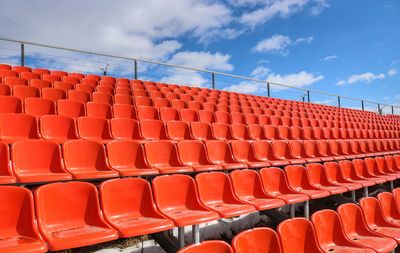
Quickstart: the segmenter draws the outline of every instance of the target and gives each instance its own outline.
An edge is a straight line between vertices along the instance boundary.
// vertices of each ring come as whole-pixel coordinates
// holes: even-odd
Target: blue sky
[[[14,0],[3,4],[0,10],[0,36],[73,48],[109,53],[123,56],[136,57],[219,71],[311,89],[390,104],[400,104],[400,34],[397,27],[400,23],[400,2],[396,0],[250,0],[174,0],[122,1],[114,2],[105,0],[84,2],[76,0],[62,2],[47,0]],[[98,68],[109,63],[112,74],[132,77],[132,62],[27,46],[27,63],[33,66],[66,69],[72,71],[99,72]],[[186,83],[206,87],[210,85],[209,75],[143,64],[139,66],[140,77],[174,83]],[[236,79],[217,76],[217,88],[266,95],[265,85],[258,84]],[[18,45],[0,42],[0,61],[18,63]],[[304,92],[277,88],[273,88],[272,95],[300,100]],[[311,93],[311,100],[334,105],[337,100],[331,97]],[[357,107],[360,103],[343,100],[346,106]]]

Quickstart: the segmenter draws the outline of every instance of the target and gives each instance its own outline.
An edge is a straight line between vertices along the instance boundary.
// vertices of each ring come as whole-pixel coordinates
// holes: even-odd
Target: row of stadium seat
[[[377,198],[368,197],[360,200],[360,207],[356,204],[342,204],[335,210],[321,210],[313,214],[310,221],[303,218],[295,218],[284,221],[278,225],[277,232],[270,228],[264,227],[256,228],[244,231],[235,236],[232,241],[232,246],[222,241],[205,241],[199,244],[190,245],[177,253],[249,253],[298,253],[347,252],[351,253],[360,252],[366,253],[379,252],[394,252],[400,240],[400,189],[395,189],[393,193],[387,192],[378,194]]]
[[[371,182],[376,183],[377,179],[391,180],[392,175],[387,174],[358,180],[339,175],[341,165],[334,163],[326,163],[325,166],[318,164],[307,165],[313,169],[306,170],[303,166],[287,166],[284,171],[278,168],[265,168],[258,172],[251,170],[232,171],[229,176],[221,172],[200,173],[194,179],[186,175],[159,176],[152,181],[152,188],[146,180],[138,178],[115,179],[103,182],[99,187],[99,198],[96,186],[92,184],[84,182],[52,183],[38,187],[34,192],[34,199],[31,192],[25,188],[14,186],[0,186],[0,200],[5,203],[0,210],[0,224],[3,224],[0,234],[4,239],[0,241],[0,250],[11,252],[44,252],[48,250],[60,250],[85,246],[112,240],[157,232],[171,229],[175,226],[182,227],[274,208],[340,193],[361,188],[364,183]],[[317,219],[318,212],[311,217],[314,222],[318,221],[325,230],[337,231],[337,223],[327,219]],[[377,218],[377,210],[369,210],[367,219],[368,223],[373,223]],[[388,216],[399,214],[399,210],[393,214],[394,205],[387,204],[385,209],[391,209],[384,213]],[[298,239],[302,236],[308,237],[310,233],[295,232],[296,236],[289,236],[290,240]],[[317,178],[325,178],[326,182],[312,182]],[[318,238],[323,235],[322,231],[318,232],[319,225],[316,224]],[[360,201],[362,206],[370,200],[368,198]],[[396,240],[400,241],[400,229],[396,235]],[[268,243],[264,239],[257,243]],[[396,174],[399,179],[400,168]],[[307,240],[308,244],[314,242]]]

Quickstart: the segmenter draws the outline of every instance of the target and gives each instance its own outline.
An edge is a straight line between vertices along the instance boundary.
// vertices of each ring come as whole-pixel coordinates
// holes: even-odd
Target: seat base
[[[175,226],[172,221],[165,219],[149,217],[126,217],[123,219],[116,219],[110,221],[111,225],[119,232],[119,236],[125,238],[155,233],[171,229]]]

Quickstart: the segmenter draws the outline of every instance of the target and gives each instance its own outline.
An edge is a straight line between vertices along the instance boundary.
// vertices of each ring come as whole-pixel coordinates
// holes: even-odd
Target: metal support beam
[[[338,107],[341,107],[341,100],[340,96],[337,97],[338,101]]]
[[[364,100],[361,101],[362,110],[364,111],[365,109]]]
[[[391,112],[393,116],[394,114],[394,106],[391,106]]]
[[[355,190],[353,190],[352,192],[351,190],[352,200],[355,204],[356,202],[357,204],[356,194]]]
[[[23,66],[25,65],[25,56],[24,43],[21,43],[21,53],[20,58],[21,56],[20,61],[20,65]]]
[[[310,215],[310,205],[309,200],[306,200],[304,206],[304,217],[307,219],[309,219]]]
[[[271,97],[270,87],[270,83],[268,81],[267,83],[267,97]]]
[[[390,181],[390,188],[392,192],[394,189],[394,182],[392,181]]]
[[[310,104],[311,99],[310,101],[310,90],[307,90],[307,100]]]
[[[185,228],[183,227],[178,227],[178,243],[180,248],[184,248],[185,246]]]
[[[294,218],[295,216],[295,206],[296,208],[295,204],[296,203],[290,205],[290,214],[291,218]]]
[[[215,73],[212,72],[211,74],[212,80],[212,89],[215,89],[216,88],[216,84]]]
[[[134,60],[134,79],[137,80],[138,78],[138,65],[137,60]]]
[[[368,187],[364,187],[364,197],[368,197],[369,195],[368,191]]]
[[[378,114],[382,115],[382,110],[379,103],[377,104],[378,110]]]
[[[192,225],[192,243],[199,243],[200,241],[200,234],[199,225]]]

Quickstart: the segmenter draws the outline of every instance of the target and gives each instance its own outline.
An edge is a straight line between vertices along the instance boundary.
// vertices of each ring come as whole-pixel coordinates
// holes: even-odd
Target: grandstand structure
[[[0,205],[0,252],[42,252],[72,249],[136,236],[150,235],[168,252],[192,253],[197,252],[272,252],[276,253],[327,252],[393,252],[400,241],[400,192],[397,188],[400,175],[400,115],[382,115],[367,111],[230,92],[220,90],[115,77],[0,64],[0,201],[5,204]],[[257,212],[267,215],[280,224],[275,228],[255,228],[241,232],[230,242],[201,240],[198,225]],[[329,199],[340,205],[336,211],[313,205],[320,199]],[[192,226],[192,246],[185,243],[185,229]],[[178,227],[177,239],[170,231]]]

